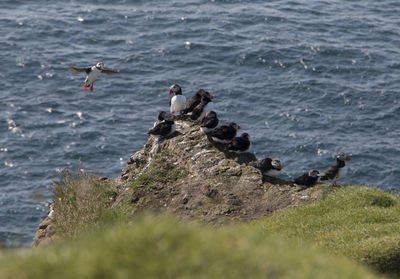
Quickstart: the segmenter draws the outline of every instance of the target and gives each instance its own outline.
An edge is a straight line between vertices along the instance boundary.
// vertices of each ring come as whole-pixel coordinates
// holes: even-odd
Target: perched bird
[[[176,129],[176,128],[175,124],[173,120],[165,120],[159,123],[151,129],[149,130],[148,134],[150,135],[154,135],[160,137],[165,137],[170,135],[174,133]]]
[[[211,97],[209,94],[205,94],[203,95],[202,95],[200,104],[198,104],[194,110],[193,110],[191,115],[190,116],[191,119],[194,120],[202,120],[205,116],[207,112],[212,110],[213,106]]]
[[[259,169],[262,173],[263,174],[272,177],[277,177],[282,169],[282,165],[280,160],[278,159],[264,158],[266,159],[249,162],[249,165]]]
[[[235,137],[229,145],[227,149],[235,152],[244,152],[248,150],[250,146],[250,135],[247,133],[241,133],[243,134],[239,137]]]
[[[236,136],[237,130],[237,129],[241,129],[240,125],[233,122],[232,122],[227,125],[224,125],[217,128],[210,132],[210,135],[212,139],[216,142],[225,143],[230,143],[235,136]]]
[[[71,72],[78,72],[76,73],[82,72],[86,72],[87,76],[86,77],[84,86],[84,90],[86,90],[89,85],[91,91],[93,92],[93,86],[95,81],[99,76],[101,74],[106,74],[110,75],[118,73],[119,72],[109,70],[105,70],[102,62],[100,62],[95,65],[91,67],[87,68],[79,68],[71,67],[69,68]]]
[[[160,123],[161,122],[165,120],[173,120],[179,118],[176,115],[169,113],[165,111],[160,111],[158,115],[158,120],[154,123],[153,127],[154,127]]]
[[[346,166],[345,161],[349,161],[351,160],[350,156],[346,154],[343,152],[339,152],[336,157],[336,162],[325,170],[323,173],[317,175],[320,177],[320,181],[324,183],[326,183],[331,182],[333,186],[338,186],[335,182],[341,179],[344,178],[347,173],[347,169]]]
[[[201,120],[200,125],[201,128],[200,128],[203,132],[207,133],[214,129],[218,125],[219,121],[217,117],[217,116],[216,112],[212,111],[208,111],[203,119]]]
[[[320,177],[318,176],[319,172],[318,170],[313,169],[311,170],[299,177],[294,180],[294,184],[295,183],[299,185],[303,185],[308,187],[312,187],[313,186],[319,182]]]
[[[184,114],[186,114],[193,111],[194,108],[199,104],[200,104],[202,95],[204,91],[203,89],[199,89],[195,94],[194,96],[189,99],[186,103],[185,108],[182,112]]]
[[[200,104],[202,96],[210,96],[211,99],[214,99],[215,96],[212,94],[202,89],[199,89],[195,94],[194,96],[189,99],[186,103],[185,109],[181,112],[184,114],[187,114],[191,112]],[[212,108],[208,109],[211,110],[212,110]]]
[[[181,111],[185,109],[186,101],[186,97],[182,95],[182,91],[181,87],[177,84],[173,84],[170,88],[169,93],[171,96],[173,93],[173,97],[170,100],[170,112],[173,113],[181,113]]]

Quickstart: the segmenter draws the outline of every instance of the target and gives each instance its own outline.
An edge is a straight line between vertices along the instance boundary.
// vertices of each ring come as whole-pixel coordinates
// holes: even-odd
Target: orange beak
[[[346,157],[347,162],[348,161],[352,160],[351,159],[351,158],[348,154]]]

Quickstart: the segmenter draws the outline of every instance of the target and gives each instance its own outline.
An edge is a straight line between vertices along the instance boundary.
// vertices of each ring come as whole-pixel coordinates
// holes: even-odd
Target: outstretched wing
[[[103,69],[101,72],[102,74],[106,74],[110,75],[118,73],[117,71],[105,70]]]
[[[71,67],[69,68],[71,72],[77,72],[75,73],[86,72],[88,74],[90,72],[91,68],[79,68]]]

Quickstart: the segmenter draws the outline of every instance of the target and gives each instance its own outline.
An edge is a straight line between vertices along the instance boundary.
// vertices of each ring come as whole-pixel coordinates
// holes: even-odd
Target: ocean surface
[[[216,95],[214,101],[221,125],[236,120],[251,137],[251,150],[260,160],[267,156],[280,158],[284,166],[282,179],[292,179],[314,167],[321,171],[334,162],[334,155],[341,150],[352,155],[347,177],[340,182],[345,185],[367,185],[391,191],[400,189],[400,105],[399,100],[400,52],[400,2],[396,0],[364,1],[331,0],[253,1],[192,0],[184,1],[57,1],[39,0],[35,1],[1,0],[0,8],[0,242],[8,246],[29,246],[40,221],[46,216],[52,198],[50,188],[61,169],[75,170],[80,169],[103,176],[117,178],[131,154],[143,146],[147,138],[146,134],[160,110],[168,110],[169,85],[179,83],[188,98],[201,87]],[[93,93],[83,90],[84,74],[70,73],[69,66],[87,67],[103,61],[106,69],[119,70],[119,74],[112,76],[102,75],[95,83]]]

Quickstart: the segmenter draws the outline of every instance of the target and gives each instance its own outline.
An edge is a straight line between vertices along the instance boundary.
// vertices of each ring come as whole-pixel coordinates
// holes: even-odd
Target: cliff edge
[[[117,190],[107,201],[107,207],[116,209],[123,207],[134,214],[146,212],[175,214],[179,219],[187,221],[198,220],[209,224],[216,225],[250,221],[321,198],[322,194],[320,190],[308,189],[303,189],[295,184],[280,179],[263,176],[259,170],[246,164],[257,159],[251,152],[239,154],[227,151],[224,144],[212,142],[205,133],[201,131],[199,126],[190,122],[176,121],[177,128],[175,133],[167,138],[159,139],[151,135],[142,149],[132,154],[121,174],[115,181],[111,179]],[[37,246],[50,241],[57,236],[57,228],[51,218],[46,218],[40,225],[34,241],[33,246]],[[55,211],[59,208],[55,198]]]

